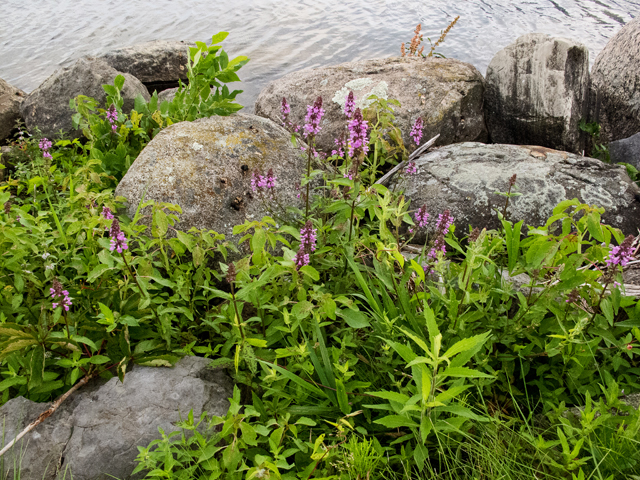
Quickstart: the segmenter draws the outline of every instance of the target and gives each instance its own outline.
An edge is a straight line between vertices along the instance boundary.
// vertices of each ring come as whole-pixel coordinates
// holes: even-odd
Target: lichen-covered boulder
[[[187,66],[189,55],[189,43],[182,41],[174,41],[159,40],[116,49],[98,57],[113,68],[119,71],[128,73],[139,79],[148,89],[151,94],[155,90],[159,91],[176,86],[179,80],[185,80],[187,76]]]
[[[233,227],[249,220],[258,220],[267,215],[278,216],[284,212],[280,207],[303,206],[296,189],[306,170],[306,162],[299,148],[293,147],[289,132],[267,119],[250,114],[236,114],[229,116],[216,116],[191,122],[181,122],[165,128],[142,151],[116,189],[116,194],[127,198],[127,214],[133,216],[143,195],[144,199],[178,204],[182,210],[176,228],[187,231],[192,227],[213,230],[231,237]],[[276,178],[276,188],[267,192],[253,192],[251,181],[254,172],[266,175],[270,168]]]
[[[76,480],[104,480],[129,478],[136,465],[135,460],[138,454],[138,446],[146,446],[153,440],[160,438],[158,427],[169,433],[177,430],[176,423],[187,416],[192,408],[196,419],[205,411],[212,415],[225,416],[233,388],[232,381],[223,370],[207,368],[211,361],[198,357],[185,357],[172,368],[135,367],[126,375],[123,384],[115,377],[105,383],[95,382],[79,389],[51,416],[29,433],[4,457],[8,480],[17,478],[12,466],[21,464],[20,480],[49,480],[72,477]],[[51,404],[39,404],[18,396],[0,407],[0,422],[4,427],[4,441],[8,442],[26,426],[48,408]]]
[[[12,130],[14,129],[16,122],[20,117],[20,106],[25,97],[25,93],[21,90],[11,85],[4,80],[0,78],[0,143],[1,143],[10,136]]]
[[[467,235],[469,226],[489,229],[501,227],[496,210],[502,211],[506,198],[497,194],[508,190],[510,177],[516,175],[516,189],[523,195],[510,198],[507,217],[514,221],[524,220],[526,225],[542,226],[550,216],[554,207],[563,200],[577,198],[584,203],[605,207],[604,222],[620,229],[627,234],[636,234],[640,221],[640,189],[628,176],[623,166],[606,164],[598,160],[542,147],[471,143],[464,143],[444,147],[416,159],[418,174],[393,179],[403,188],[414,209],[426,204],[432,217],[447,209],[451,211],[459,234]]]
[[[488,138],[482,111],[484,91],[484,81],[482,75],[471,65],[457,60],[433,58],[422,59],[406,57],[359,61],[303,70],[289,74],[272,82],[260,92],[255,104],[255,113],[281,124],[280,104],[285,96],[291,107],[290,120],[299,125],[303,125],[307,105],[311,105],[318,96],[322,97],[326,114],[323,121],[323,129],[316,140],[320,149],[329,152],[345,127],[344,104],[349,91],[354,91],[358,108],[367,106],[372,102],[367,98],[373,94],[384,99],[397,99],[402,105],[396,109],[396,124],[402,132],[405,145],[409,146],[411,142],[409,135],[413,124],[418,117],[422,118],[424,126],[424,136],[427,140],[440,133],[437,146],[466,141],[483,141]]]
[[[554,38],[544,34],[534,33],[524,35],[497,53],[491,61],[486,73],[485,116],[492,142],[525,145],[537,145],[578,153],[584,149],[584,135],[579,131],[578,123],[587,116],[589,87],[589,53],[587,47],[572,40],[561,38]]]
[[[61,130],[76,138],[81,136],[81,132],[73,129],[72,116],[75,112],[69,106],[69,100],[79,95],[83,95],[91,97],[103,104],[107,97],[101,85],[113,83],[116,76],[123,75],[125,80],[122,96],[124,100],[124,110],[129,111],[133,108],[135,99],[139,94],[148,101],[150,97],[146,87],[135,77],[127,73],[121,73],[100,60],[88,58],[84,58],[67,68],[57,70],[35,90],[28,95],[21,106],[21,112],[28,129],[32,130],[37,126],[45,137],[53,137]]]
[[[640,130],[640,16],[627,24],[613,37],[609,41],[605,47],[596,58],[591,73],[591,82],[590,105],[591,119],[601,124],[600,140],[604,143],[629,137]]]

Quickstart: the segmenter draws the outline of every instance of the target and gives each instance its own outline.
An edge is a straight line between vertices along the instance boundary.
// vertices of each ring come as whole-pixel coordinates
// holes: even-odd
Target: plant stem
[[[306,195],[305,223],[308,219],[309,213],[309,206],[310,184],[310,176],[311,164],[312,148],[311,146],[314,142],[314,136],[310,136],[310,141],[307,147],[308,151],[307,177]]]
[[[244,331],[242,327],[241,317],[240,316],[237,308],[237,304],[235,296],[235,293],[234,282],[230,282],[231,287],[232,301],[234,307],[236,318],[243,343],[245,340],[245,336]]]

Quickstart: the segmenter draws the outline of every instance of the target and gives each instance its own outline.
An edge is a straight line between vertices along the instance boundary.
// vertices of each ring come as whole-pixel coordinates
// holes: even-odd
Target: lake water
[[[0,0],[0,77],[28,92],[34,89],[57,68],[69,65],[80,56],[100,54],[114,48],[157,39],[206,40],[219,30],[231,33],[223,45],[230,56],[247,55],[252,60],[239,72],[245,93],[239,97],[241,103],[251,108],[258,93],[266,83],[287,73],[303,68],[399,54],[401,42],[409,42],[416,23],[422,23],[424,34],[434,40],[455,16],[460,15],[459,21],[438,51],[449,57],[454,57],[473,64],[483,73],[495,53],[524,33],[539,32],[576,39],[589,47],[592,62],[611,36],[640,12],[640,0],[361,0],[86,0]]]

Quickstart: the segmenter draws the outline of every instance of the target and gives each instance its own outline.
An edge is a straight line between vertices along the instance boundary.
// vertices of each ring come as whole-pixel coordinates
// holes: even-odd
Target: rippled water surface
[[[219,30],[231,32],[224,45],[230,56],[244,54],[252,59],[240,72],[245,93],[238,99],[250,108],[260,89],[271,80],[298,69],[361,59],[398,55],[401,42],[410,40],[413,28],[420,22],[426,35],[434,39],[457,14],[462,17],[439,50],[448,57],[454,57],[471,63],[484,73],[493,55],[523,33],[540,32],[577,39],[589,47],[592,61],[613,34],[622,26],[640,13],[640,0],[301,0],[0,0],[0,77],[27,91],[33,90],[57,68],[68,65],[81,56],[102,53],[114,48],[157,39],[206,40]]]

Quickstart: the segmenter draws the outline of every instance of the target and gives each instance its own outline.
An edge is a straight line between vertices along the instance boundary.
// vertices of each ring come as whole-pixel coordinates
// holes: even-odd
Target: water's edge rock
[[[615,36],[611,38],[605,47],[596,58],[591,73],[590,111],[592,120],[597,122],[601,125],[600,142],[605,143],[629,137],[640,131],[640,17],[634,19],[619,30]]]
[[[216,231],[230,238],[234,226],[242,224],[247,220],[259,220],[266,215],[278,217],[285,214],[282,207],[303,207],[303,202],[295,189],[306,170],[306,161],[300,150],[292,145],[290,135],[285,129],[267,119],[253,115],[239,113],[229,116],[215,116],[190,122],[181,122],[165,128],[146,146],[117,187],[115,194],[127,198],[127,212],[132,218],[141,199],[179,204],[182,210],[176,228],[187,232],[191,227]],[[277,188],[268,193],[253,192],[251,182],[253,172],[266,174],[270,168],[277,179]]]
[[[177,430],[175,423],[185,418],[192,408],[196,418],[205,410],[211,415],[225,415],[229,405],[228,400],[232,395],[232,382],[222,369],[208,369],[209,360],[198,357],[185,357],[173,369],[135,366],[122,383],[115,377],[105,383],[85,386],[72,395],[56,412],[23,438],[19,444],[5,455],[5,466],[9,467],[9,480],[14,478],[13,461],[23,454],[20,480],[54,480],[59,473],[59,478],[72,476],[76,480],[110,480],[114,477],[122,479],[129,478],[134,468],[139,446],[145,446],[154,439],[160,438],[158,426],[168,433]],[[11,439],[50,406],[17,397],[0,407],[0,420],[4,425],[5,442]]]
[[[354,92],[358,106],[367,106],[370,102],[366,100],[372,93],[381,98],[396,99],[402,106],[395,109],[396,124],[400,129],[406,146],[412,143],[409,135],[413,122],[421,116],[424,124],[424,135],[427,139],[439,134],[438,146],[467,141],[485,141],[488,137],[483,115],[484,79],[474,66],[454,59],[396,57],[343,63],[339,65],[306,69],[292,73],[272,82],[262,90],[255,103],[255,113],[280,124],[282,120],[280,109],[282,98],[286,97],[291,107],[290,121],[301,126],[304,122],[307,105],[311,105],[318,96],[322,97],[326,113],[317,142],[319,149],[329,152],[334,148],[334,142],[344,131],[346,120],[343,110],[345,99],[350,90]]]
[[[8,138],[15,127],[16,121],[20,119],[20,106],[24,100],[25,94],[23,91],[11,85],[0,77],[0,144]]]
[[[587,116],[589,85],[589,53],[587,47],[572,40],[552,37],[539,33],[531,33],[520,37],[495,55],[487,69],[485,103],[486,122],[492,141],[496,143],[536,145],[577,153],[584,150],[584,134],[580,133],[578,123]]]
[[[129,73],[139,79],[152,94],[154,90],[160,91],[177,86],[179,80],[187,80],[187,66],[189,55],[189,47],[191,43],[183,41],[174,41],[158,40],[116,49],[98,57],[113,68],[121,72]]]
[[[517,174],[516,187],[522,195],[510,199],[506,217],[514,221],[524,220],[526,225],[537,226],[544,225],[556,205],[563,200],[577,198],[582,202],[605,207],[603,222],[618,228],[628,234],[636,234],[640,219],[640,189],[629,177],[624,166],[606,164],[598,160],[542,147],[471,143],[464,143],[441,148],[416,159],[418,174],[394,180],[405,188],[405,194],[414,209],[426,204],[432,216],[449,209],[454,216],[458,234],[465,235],[469,226],[491,229],[501,228],[495,209],[502,211],[506,199],[495,192],[507,192],[511,175]]]
[[[29,130],[33,131],[37,126],[43,135],[50,138],[56,136],[61,130],[76,138],[81,136],[81,132],[73,130],[72,116],[75,112],[69,107],[69,100],[79,95],[85,95],[93,98],[103,105],[107,97],[102,87],[103,84],[113,84],[115,77],[120,74],[126,78],[122,92],[124,103],[123,109],[128,112],[133,108],[135,98],[141,94],[147,102],[150,98],[147,88],[135,77],[127,73],[120,72],[109,66],[104,61],[88,58],[78,59],[72,66],[56,71],[36,89],[27,96],[21,106],[21,113]]]

